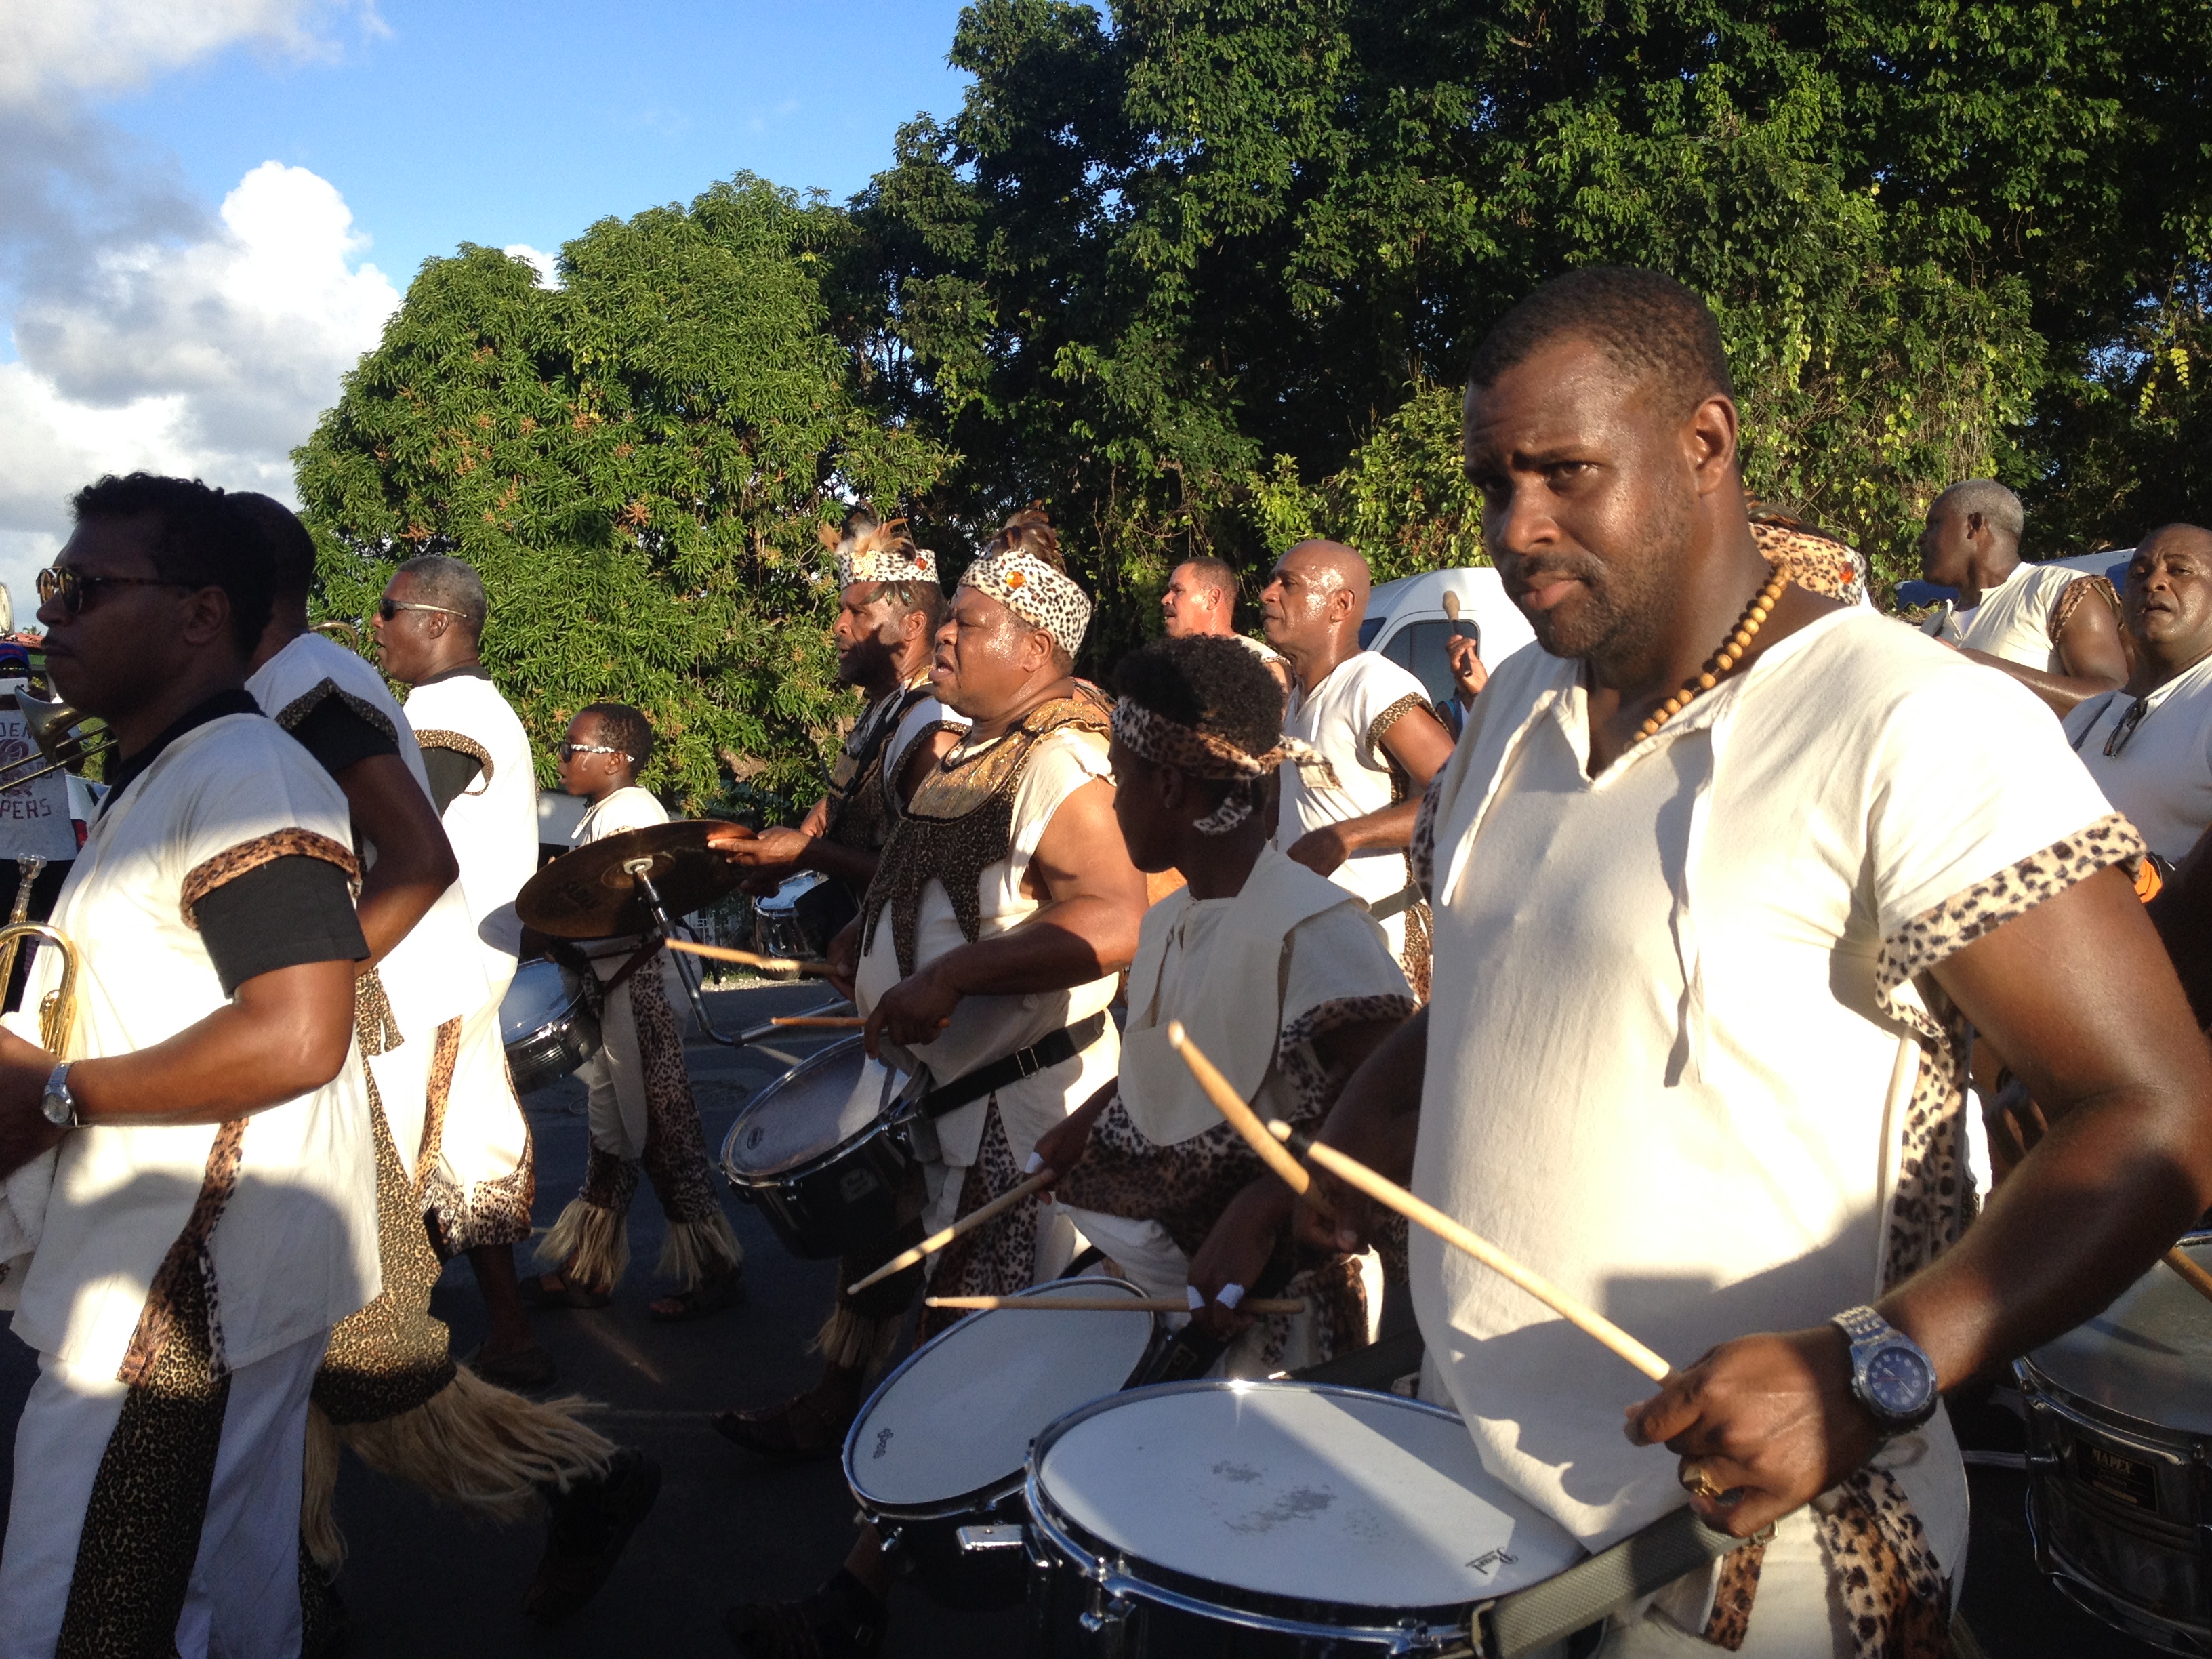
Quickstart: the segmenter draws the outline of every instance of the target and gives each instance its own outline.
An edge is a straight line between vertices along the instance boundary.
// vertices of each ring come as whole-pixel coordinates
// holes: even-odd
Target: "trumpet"
[[[0,765],[0,790],[11,789],[114,748],[117,739],[105,730],[88,733],[82,727],[88,717],[64,702],[44,700],[21,690],[14,694],[27,730],[39,752]],[[17,769],[43,760],[46,763],[33,770],[19,773]]]
[[[349,621],[333,619],[312,624],[310,630],[328,635],[359,654],[364,654],[361,629]]]
[[[75,945],[64,933],[45,923],[17,921],[0,929],[0,987],[4,987],[4,973],[11,969],[19,945],[25,939],[52,945],[61,953],[62,966],[59,986],[42,999],[40,1009],[40,1044],[47,1052],[65,1057],[75,1019],[77,953]]]

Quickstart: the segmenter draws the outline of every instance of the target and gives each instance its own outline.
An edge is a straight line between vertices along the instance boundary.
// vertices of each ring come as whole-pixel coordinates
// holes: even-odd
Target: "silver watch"
[[[57,1065],[49,1074],[42,1096],[41,1105],[44,1115],[50,1122],[59,1127],[82,1127],[82,1121],[77,1113],[77,1103],[69,1087],[67,1079],[71,1062],[64,1061]]]
[[[1901,1434],[1920,1426],[1932,1417],[1941,1399],[1934,1361],[1911,1337],[1896,1328],[1871,1307],[1861,1306],[1835,1316],[1832,1322],[1843,1330],[1850,1342],[1852,1393],[1889,1436]]]

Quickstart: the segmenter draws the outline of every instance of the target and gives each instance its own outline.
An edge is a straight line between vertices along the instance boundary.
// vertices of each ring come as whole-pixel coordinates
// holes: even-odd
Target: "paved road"
[[[562,1368],[562,1387],[602,1403],[596,1419],[613,1437],[650,1450],[666,1470],[663,1496],[599,1601],[568,1624],[548,1632],[522,1620],[516,1607],[541,1545],[537,1529],[480,1527],[348,1462],[337,1505],[352,1550],[340,1587],[352,1613],[353,1652],[362,1659],[556,1659],[614,1655],[709,1656],[726,1651],[718,1620],[733,1601],[803,1593],[836,1568],[852,1539],[854,1505],[835,1462],[766,1469],[719,1438],[708,1424],[714,1410],[775,1399],[812,1379],[816,1364],[804,1351],[827,1305],[835,1264],[794,1261],[751,1210],[732,1200],[727,1206],[748,1254],[749,1305],[688,1326],[663,1328],[646,1317],[663,1224],[649,1186],[641,1187],[631,1215],[633,1267],[610,1309],[539,1315],[540,1336]],[[2033,1572],[2021,1517],[2019,1475],[1978,1469],[1966,1612],[1990,1659],[2113,1659],[2151,1651],[2109,1634],[2053,1594]],[[902,1589],[887,1651],[895,1659],[980,1659],[1021,1653],[1021,1615],[944,1613]],[[580,1182],[586,1147],[582,1087],[571,1079],[526,1099],[539,1159],[538,1226],[548,1226]],[[688,1057],[712,1151],[744,1099],[779,1073],[784,1062],[757,1050],[730,1051],[695,1041]],[[774,987],[714,994],[715,1018],[725,1030],[809,1005],[823,994],[811,987]],[[484,1322],[465,1263],[447,1273],[433,1303],[465,1354],[481,1340]],[[0,1340],[0,1434],[9,1437],[33,1364],[21,1344]],[[827,1038],[778,1042],[786,1054],[805,1054]]]

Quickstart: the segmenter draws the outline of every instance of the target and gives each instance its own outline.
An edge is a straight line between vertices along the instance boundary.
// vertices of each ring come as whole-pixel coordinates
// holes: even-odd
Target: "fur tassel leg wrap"
[[[703,1279],[718,1275],[743,1262],[743,1250],[726,1216],[717,1207],[698,1221],[670,1222],[656,1270],[660,1275],[675,1278],[680,1290],[689,1291]]]
[[[595,1293],[611,1292],[624,1274],[629,1260],[626,1210],[604,1207],[580,1196],[569,1201],[537,1250],[539,1262],[562,1269],[571,1283]],[[672,1246],[675,1230],[671,1228]]]

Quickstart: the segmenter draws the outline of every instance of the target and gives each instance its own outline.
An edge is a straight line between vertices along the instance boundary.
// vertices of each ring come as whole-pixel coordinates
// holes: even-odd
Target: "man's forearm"
[[[1092,981],[1125,968],[1133,954],[1135,928],[1122,908],[1102,898],[1081,896],[1053,902],[1006,933],[962,946],[939,960],[934,970],[962,994],[1013,994],[1069,988]]]
[[[1354,851],[1401,850],[1411,844],[1419,805],[1419,796],[1378,811],[1340,822],[1335,827],[1348,849]]]
[[[356,914],[371,955],[356,966],[356,973],[365,974],[382,961],[424,917],[450,882],[437,879],[442,872],[434,866],[423,870],[390,867],[397,861],[380,859],[365,882],[356,905]]]
[[[1380,1042],[1348,1079],[1326,1119],[1319,1138],[1360,1158],[1395,1181],[1409,1180],[1425,1075],[1427,1007],[1424,1006]]]
[[[2088,698],[2115,690],[2121,680],[2056,674],[2014,663],[1978,650],[1965,649],[1960,654],[2002,672],[2025,685],[2062,716]]]
[[[802,867],[812,869],[842,880],[856,888],[865,889],[871,882],[879,862],[878,854],[829,841],[817,836],[801,860]]]

